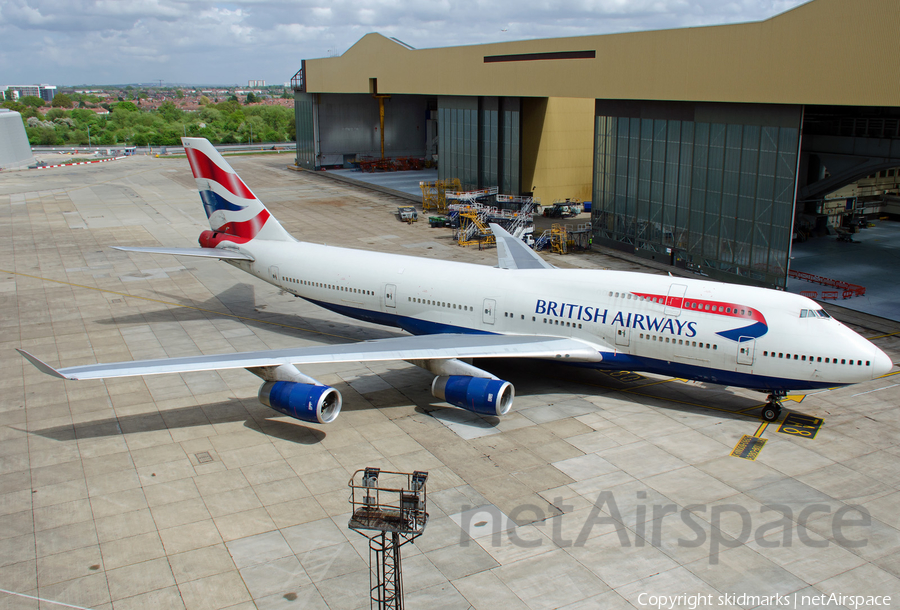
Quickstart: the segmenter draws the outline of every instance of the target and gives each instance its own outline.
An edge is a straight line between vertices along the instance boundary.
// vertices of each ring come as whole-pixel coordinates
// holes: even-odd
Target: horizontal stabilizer
[[[23,350],[16,350],[44,373],[60,378],[72,380],[100,379],[170,373],[182,373],[212,370],[324,363],[494,357],[513,358],[517,357],[556,359],[569,362],[598,362],[602,360],[602,352],[614,351],[607,347],[569,338],[542,336],[523,336],[480,334],[440,334],[389,338],[356,343],[213,355],[183,357],[77,366],[55,369]]]
[[[237,260],[254,261],[255,259],[249,255],[233,250],[222,248],[178,248],[156,247],[118,247],[114,246],[111,248],[123,251],[162,254],[166,254],[180,256],[190,256],[212,258],[226,260]]]

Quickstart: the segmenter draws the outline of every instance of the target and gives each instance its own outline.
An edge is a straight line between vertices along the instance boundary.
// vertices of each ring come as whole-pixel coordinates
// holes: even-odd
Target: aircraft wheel
[[[761,416],[764,421],[770,422],[774,422],[780,417],[781,413],[781,407],[774,405],[767,405],[762,409]]]

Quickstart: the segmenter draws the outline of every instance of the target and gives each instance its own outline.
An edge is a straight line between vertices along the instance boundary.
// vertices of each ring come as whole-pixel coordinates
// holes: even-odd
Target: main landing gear
[[[781,401],[786,394],[784,391],[773,391],[767,398],[767,402],[761,411],[761,417],[764,421],[771,422],[778,420],[782,412],[782,408]]]

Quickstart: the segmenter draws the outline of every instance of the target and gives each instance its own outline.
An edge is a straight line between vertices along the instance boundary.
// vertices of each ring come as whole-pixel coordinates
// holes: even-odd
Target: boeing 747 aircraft
[[[205,138],[182,139],[211,228],[199,235],[200,248],[118,248],[123,250],[216,258],[322,307],[353,318],[404,329],[408,336],[337,345],[53,368],[21,349],[20,353],[43,372],[61,379],[79,380],[225,369],[244,368],[263,379],[258,400],[277,411],[305,422],[330,423],[338,416],[342,400],[339,392],[302,373],[298,368],[311,363],[404,360],[433,372],[432,395],[458,407],[484,415],[503,416],[514,402],[514,386],[467,362],[471,358],[538,358],[597,368],[641,371],[757,390],[769,394],[761,415],[766,422],[778,420],[786,391],[850,385],[888,373],[894,365],[884,352],[827,314],[817,303],[804,297],[780,291],[699,280],[617,271],[556,269],[498,225],[491,225],[498,244],[499,265],[492,267],[301,243],[287,232]]]

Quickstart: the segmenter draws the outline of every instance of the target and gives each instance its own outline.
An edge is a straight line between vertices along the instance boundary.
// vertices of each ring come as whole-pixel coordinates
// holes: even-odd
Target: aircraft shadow
[[[287,441],[302,444],[317,444],[327,436],[324,430],[306,425],[298,420],[280,421],[267,418],[284,417],[259,404],[259,411],[249,409],[241,400],[231,399],[223,402],[177,408],[158,412],[110,417],[68,425],[32,430],[28,432],[54,440],[65,441],[111,437],[134,433],[181,429],[225,423],[244,422],[244,427]]]
[[[602,395],[621,396],[623,401],[647,404],[666,410],[707,415],[711,417],[732,420],[745,420],[754,418],[765,397],[760,393],[759,399],[735,394],[725,387],[712,384],[670,382],[637,374],[640,380],[630,381],[635,375],[614,377],[609,375],[622,373],[574,366],[548,361],[502,358],[475,359],[474,365],[512,383],[516,390],[516,396],[533,404],[539,403],[534,397],[558,395],[568,395],[564,398],[548,399],[548,406],[551,402],[569,405],[583,401],[586,408],[592,408],[580,396]],[[418,405],[417,411],[455,422],[461,417],[447,414],[451,410],[430,394],[431,374],[422,370],[418,376],[405,369],[393,369],[377,375],[392,388],[363,394],[364,403],[350,408],[388,408],[412,403]],[[462,418],[468,423],[482,427],[497,425],[503,418],[481,416],[458,410],[470,416]],[[471,421],[473,417],[485,419],[484,424]]]
[[[402,335],[399,331],[359,326],[351,322],[343,322],[293,314],[265,311],[267,305],[256,305],[254,285],[244,283],[233,286],[205,301],[200,303],[187,299],[182,296],[159,292],[160,296],[170,299],[181,307],[168,306],[155,311],[125,315],[119,315],[95,321],[101,325],[131,325],[179,321],[206,320],[217,317],[236,320],[250,327],[276,331],[286,336],[308,339],[327,344],[350,342]]]

